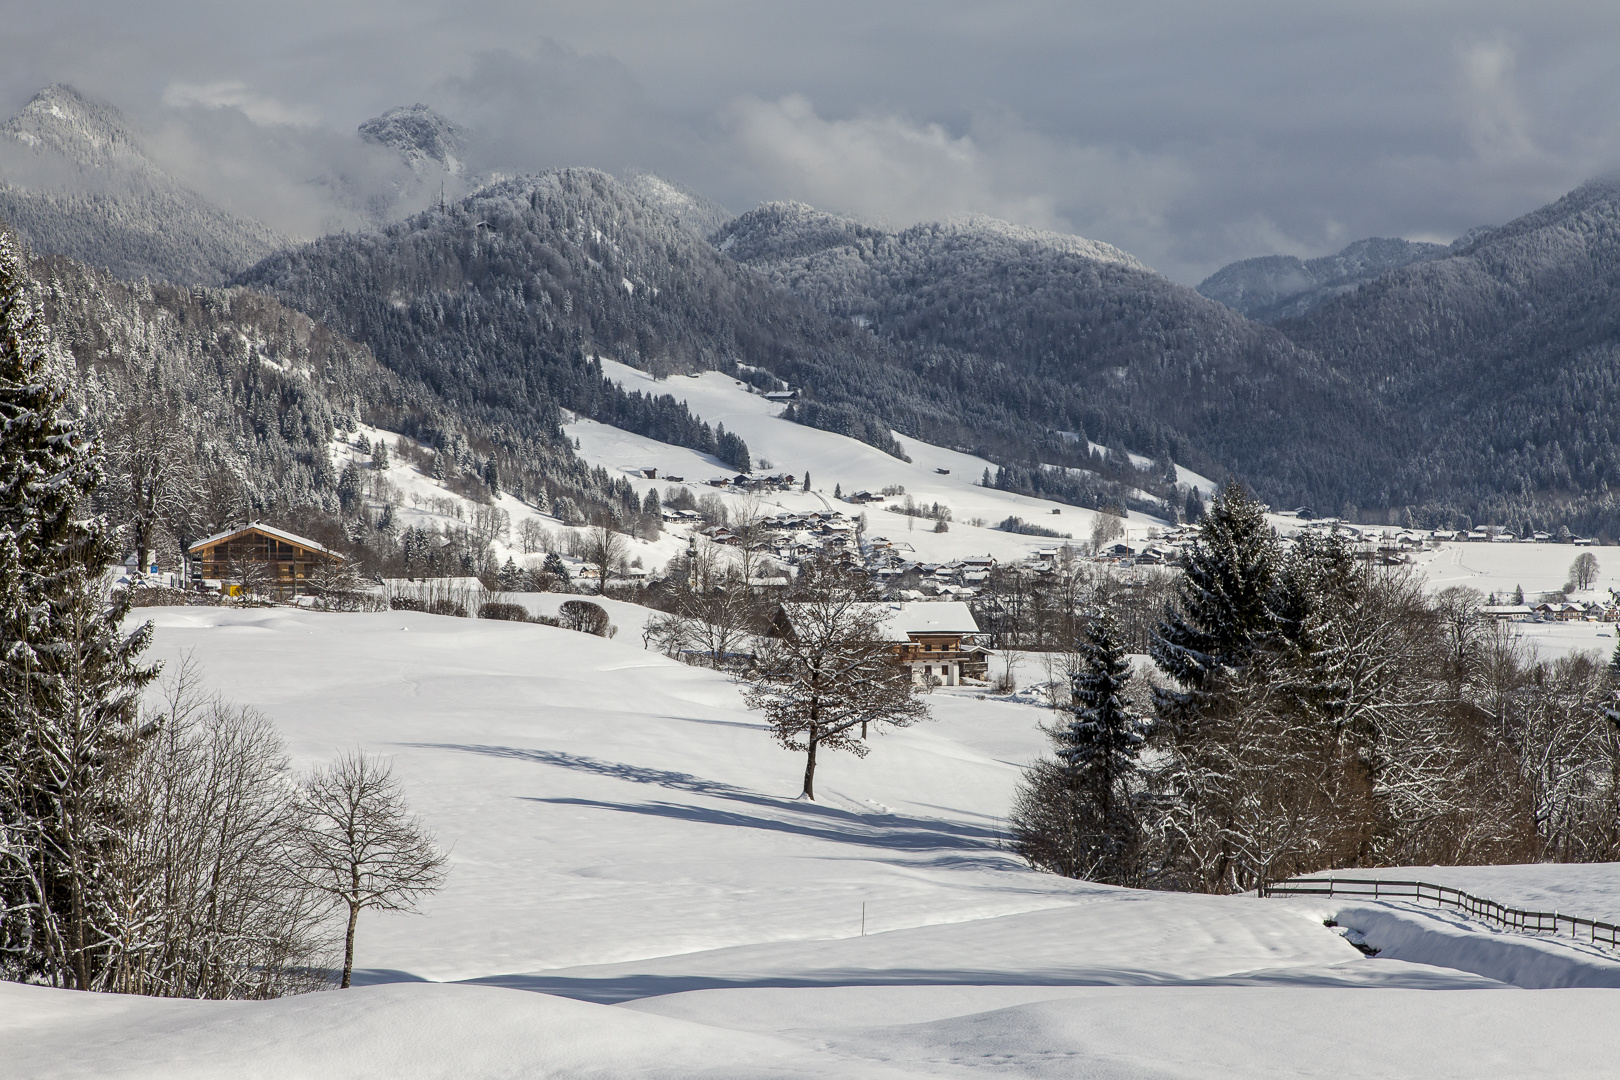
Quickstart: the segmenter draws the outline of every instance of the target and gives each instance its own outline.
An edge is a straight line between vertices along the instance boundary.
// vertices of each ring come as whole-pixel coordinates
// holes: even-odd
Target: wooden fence
[[[1590,943],[1620,947],[1620,925],[1562,914],[1514,908],[1449,887],[1420,881],[1328,877],[1291,879],[1262,886],[1257,893],[1262,897],[1309,895],[1370,897],[1374,899],[1432,901],[1439,907],[1451,909],[1513,931],[1532,933],[1567,933],[1576,940],[1585,937]]]

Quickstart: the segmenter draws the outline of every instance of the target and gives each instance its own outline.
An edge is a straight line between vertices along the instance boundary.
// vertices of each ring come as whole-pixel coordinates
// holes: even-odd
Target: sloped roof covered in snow
[[[935,634],[946,635],[966,635],[979,633],[979,629],[967,603],[959,601],[914,602],[884,602],[861,603],[862,608],[875,610],[883,616],[884,639],[903,643],[915,636]],[[790,625],[794,625],[798,614],[807,605],[791,603],[782,605],[782,610]]]
[[[257,522],[253,522],[246,525],[226,530],[193,543],[188,550],[194,552],[210,547],[225,540],[252,532],[256,532],[279,539],[307,550],[338,557],[338,554],[315,541]]]

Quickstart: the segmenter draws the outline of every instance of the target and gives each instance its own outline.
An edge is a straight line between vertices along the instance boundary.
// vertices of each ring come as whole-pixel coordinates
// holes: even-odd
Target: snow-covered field
[[[1607,598],[1610,588],[1620,588],[1620,548],[1584,547],[1552,543],[1448,543],[1414,555],[1414,563],[1436,589],[1459,585],[1473,588],[1484,594],[1497,593],[1503,603],[1510,603],[1515,588],[1522,588],[1527,600],[1533,602],[1541,593],[1560,590],[1569,579],[1570,564],[1583,553],[1591,553],[1600,565],[1593,589],[1576,596]]]
[[[301,767],[355,746],[392,756],[413,804],[452,852],[451,878],[421,916],[363,916],[357,945],[365,986],[269,1003],[158,1002],[0,984],[0,1077],[501,1076],[896,1078],[975,1075],[1132,1078],[1292,1076],[1594,1077],[1615,1075],[1620,964],[1562,944],[1533,943],[1551,958],[1528,963],[1479,927],[1437,927],[1396,906],[1134,892],[1032,874],[997,845],[1018,768],[1043,749],[1036,707],[936,691],[933,721],[881,737],[867,759],[825,755],[815,805],[795,800],[802,760],[774,745],[726,678],[648,653],[627,629],[611,641],[546,627],[399,613],[337,615],[285,610],[155,609],[157,655],[173,663],[189,651],[213,687],[275,719]],[[1538,867],[1456,871],[1465,886],[1523,901],[1556,893],[1561,907],[1603,915],[1620,875],[1616,867]],[[1385,941],[1385,953],[1368,960],[1321,921],[1330,914]],[[1506,980],[1586,989],[1516,990]]]

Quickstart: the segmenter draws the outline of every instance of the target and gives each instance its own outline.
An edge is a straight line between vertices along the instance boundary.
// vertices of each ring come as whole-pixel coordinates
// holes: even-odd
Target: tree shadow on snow
[[[1368,988],[1445,990],[1498,988],[1502,985],[1485,979],[1473,980],[1456,972],[1403,965],[1369,979],[1356,962],[1341,973],[1327,968],[1293,972],[1286,969],[1199,978],[1179,977],[1170,973],[1119,968],[1077,968],[1040,971],[1008,971],[905,968],[833,968],[810,971],[800,975],[764,974],[753,976],[660,975],[637,973],[597,976],[550,973],[516,974],[472,979],[468,983],[552,994],[604,1005],[673,994],[715,989],[814,988],[868,986],[1200,987]]]
[[[415,748],[448,750],[558,767],[640,784],[646,784],[699,794],[723,797],[740,796],[750,794],[735,786],[705,779],[689,774],[597,759],[588,756],[538,749],[477,744],[407,743],[403,745]]]
[[[472,744],[410,743],[413,748],[443,749],[558,767],[639,784],[651,785],[772,811],[770,816],[705,806],[661,801],[642,803],[616,802],[564,797],[519,796],[527,801],[586,807],[710,824],[788,833],[841,843],[911,852],[938,850],[965,852],[998,850],[1001,845],[1001,832],[995,828],[937,819],[893,814],[863,814],[806,800],[777,798],[684,773],[541,749]],[[1001,859],[984,860],[1000,868]]]
[[[706,824],[746,828],[804,836],[839,843],[907,852],[936,850],[985,851],[997,850],[999,837],[993,830],[932,819],[911,818],[892,814],[859,815],[829,807],[815,807],[746,795],[735,797],[742,802],[755,804],[796,815],[785,819],[716,808],[667,802],[623,803],[568,797],[525,797],[527,801],[599,809]]]

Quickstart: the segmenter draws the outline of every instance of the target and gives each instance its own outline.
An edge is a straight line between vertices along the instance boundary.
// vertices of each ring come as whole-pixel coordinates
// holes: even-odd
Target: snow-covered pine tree
[[[1603,715],[1610,727],[1610,738],[1620,739],[1620,643],[1618,643],[1607,665],[1608,696],[1603,706]]]
[[[510,555],[499,572],[499,579],[502,590],[507,592],[520,591],[522,587],[523,573],[516,565],[514,560]]]
[[[151,634],[149,624],[127,634],[121,628],[128,601],[105,595],[105,569],[116,553],[104,520],[83,514],[87,497],[100,479],[99,447],[89,442],[67,403],[64,380],[17,247],[10,236],[0,232],[0,906],[0,971],[80,989],[96,988],[109,945],[118,932],[117,913],[107,901],[105,864],[118,850],[122,815],[112,796],[112,772],[127,767],[137,727],[140,690],[156,673],[137,662]]]
[[[1072,679],[1071,721],[1053,734],[1059,759],[1093,792],[1105,813],[1110,813],[1129,794],[1124,789],[1135,772],[1149,726],[1132,705],[1128,695],[1132,672],[1124,641],[1111,610],[1103,608],[1088,621],[1084,638],[1076,645],[1082,666]]]
[[[1186,523],[1195,524],[1201,520],[1205,510],[1204,500],[1198,488],[1194,486],[1189,490],[1182,514],[1183,519]]]
[[[1106,609],[1093,615],[1077,648],[1082,663],[1072,680],[1072,700],[1067,721],[1047,729],[1055,750],[1054,758],[1040,760],[1027,772],[1010,817],[1014,849],[1035,867],[1067,876],[1132,885],[1140,880],[1139,855],[1143,829],[1137,810],[1139,756],[1146,742],[1149,724],[1134,708],[1128,695],[1132,672],[1113,614]]]
[[[1279,563],[1278,543],[1260,507],[1237,483],[1230,484],[1212,501],[1203,517],[1177,594],[1178,604],[1154,630],[1149,648],[1156,665],[1180,685],[1180,690],[1158,690],[1155,704],[1161,720],[1179,724],[1195,719],[1199,695],[1209,690],[1221,672],[1243,666],[1250,656],[1272,636],[1276,628],[1270,601]]]

